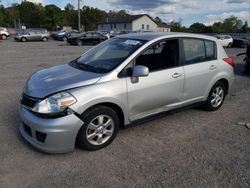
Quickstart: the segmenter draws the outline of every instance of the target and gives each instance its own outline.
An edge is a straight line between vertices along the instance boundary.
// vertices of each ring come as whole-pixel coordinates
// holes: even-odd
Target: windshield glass
[[[142,40],[132,39],[117,38],[113,38],[103,43],[89,51],[82,56],[76,60],[78,67],[88,71],[100,73],[106,73],[111,71],[119,65],[134,52],[146,42],[146,41]]]

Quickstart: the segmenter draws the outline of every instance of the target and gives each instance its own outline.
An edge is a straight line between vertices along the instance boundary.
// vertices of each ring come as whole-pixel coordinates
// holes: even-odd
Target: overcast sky
[[[123,9],[127,10],[131,14],[139,14],[144,13],[149,14],[153,17],[160,16],[164,21],[169,22],[173,20],[177,21],[182,20],[182,23],[187,26],[195,22],[200,22],[209,25],[216,21],[220,21],[232,15],[236,16],[244,21],[248,21],[250,26],[250,0],[81,0],[81,6],[85,5],[99,8],[107,11],[110,10],[118,10]],[[35,2],[40,2],[44,4],[55,4],[62,8],[69,2],[76,6],[77,4],[77,0],[29,0]],[[22,0],[1,0],[7,6],[14,2],[19,2]]]

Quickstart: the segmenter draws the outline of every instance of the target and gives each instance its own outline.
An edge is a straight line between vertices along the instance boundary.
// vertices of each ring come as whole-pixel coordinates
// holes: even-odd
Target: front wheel
[[[21,38],[22,43],[23,42],[26,42],[27,40],[27,39],[23,37],[24,38]]]
[[[77,137],[77,142],[79,146],[83,149],[94,151],[103,148],[107,146],[113,141],[117,134],[119,127],[119,120],[118,116],[114,110],[108,107],[104,106],[98,106],[89,110],[85,113],[82,115],[81,119],[83,120],[84,124],[80,130]]]
[[[212,88],[210,91],[208,98],[204,107],[205,107],[205,109],[210,111],[214,111],[220,108],[222,105],[224,101],[226,93],[226,89],[224,84],[221,82],[217,82]]]

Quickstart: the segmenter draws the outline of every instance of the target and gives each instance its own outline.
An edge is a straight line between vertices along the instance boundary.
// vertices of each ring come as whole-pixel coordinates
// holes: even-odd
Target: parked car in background
[[[179,33],[155,33],[129,34],[115,37],[95,47],[69,63],[33,73],[26,83],[21,98],[19,112],[21,118],[20,131],[22,136],[35,147],[45,152],[58,153],[72,151],[77,143],[82,149],[91,150],[98,150],[110,144],[115,138],[119,129],[149,117],[156,116],[164,112],[193,105],[203,105],[206,110],[213,111],[219,109],[223,104],[225,97],[232,86],[234,75],[233,68],[234,64],[216,38],[202,35]],[[138,143],[138,147],[142,144]]]
[[[220,42],[223,47],[228,47],[228,48],[232,47],[233,43],[233,38],[231,36],[227,35],[215,35],[215,36]]]
[[[27,29],[17,33],[15,37],[15,40],[18,41],[24,42],[29,41],[42,41],[47,42],[50,36],[49,35],[49,34],[46,29],[35,29],[31,28],[33,29]]]
[[[2,39],[4,40],[8,39],[6,38],[10,36],[10,35],[7,29],[3,27],[0,27],[0,34]]]
[[[83,44],[81,40],[81,38],[82,38],[87,34],[84,32],[82,33],[78,33],[80,34],[72,36],[68,38],[67,39],[67,43],[71,45],[73,45],[82,46]]]
[[[134,32],[135,34],[135,31],[127,30],[121,30],[119,31],[111,31],[110,34],[110,38],[112,38],[118,35],[127,34]]]
[[[65,42],[67,41],[67,37],[68,38],[75,35],[81,33],[77,30],[65,30],[67,31],[60,32],[55,35],[54,40],[66,41]]]
[[[65,32],[67,30],[61,30],[53,32],[52,32],[50,36],[52,39],[55,39],[56,35],[60,33],[61,32]]]
[[[250,74],[250,43],[247,47],[247,49],[245,53],[241,53],[236,56],[239,56],[244,55],[245,56],[243,60],[243,61],[245,64],[245,73]]]
[[[250,45],[250,40],[246,38],[242,37],[235,37],[233,43],[233,47],[246,48],[247,48],[248,45]]]
[[[98,31],[105,36],[109,39],[110,39],[110,33],[107,31]]]
[[[78,36],[74,37],[72,37],[68,38],[67,42],[72,45],[78,45],[80,46],[86,44],[98,44],[108,39],[108,37],[99,32],[94,31],[91,31],[87,32]]]

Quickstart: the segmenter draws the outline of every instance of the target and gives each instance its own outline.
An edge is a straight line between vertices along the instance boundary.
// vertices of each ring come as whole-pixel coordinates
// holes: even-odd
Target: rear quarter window
[[[185,60],[185,64],[187,65],[191,64],[198,63],[211,60],[216,59],[216,47],[215,42],[207,40],[199,39],[195,39],[189,38],[187,39],[183,39],[183,44]]]
[[[204,41],[205,43],[206,56],[206,60],[211,60],[216,59],[216,47],[215,42],[206,40]]]

